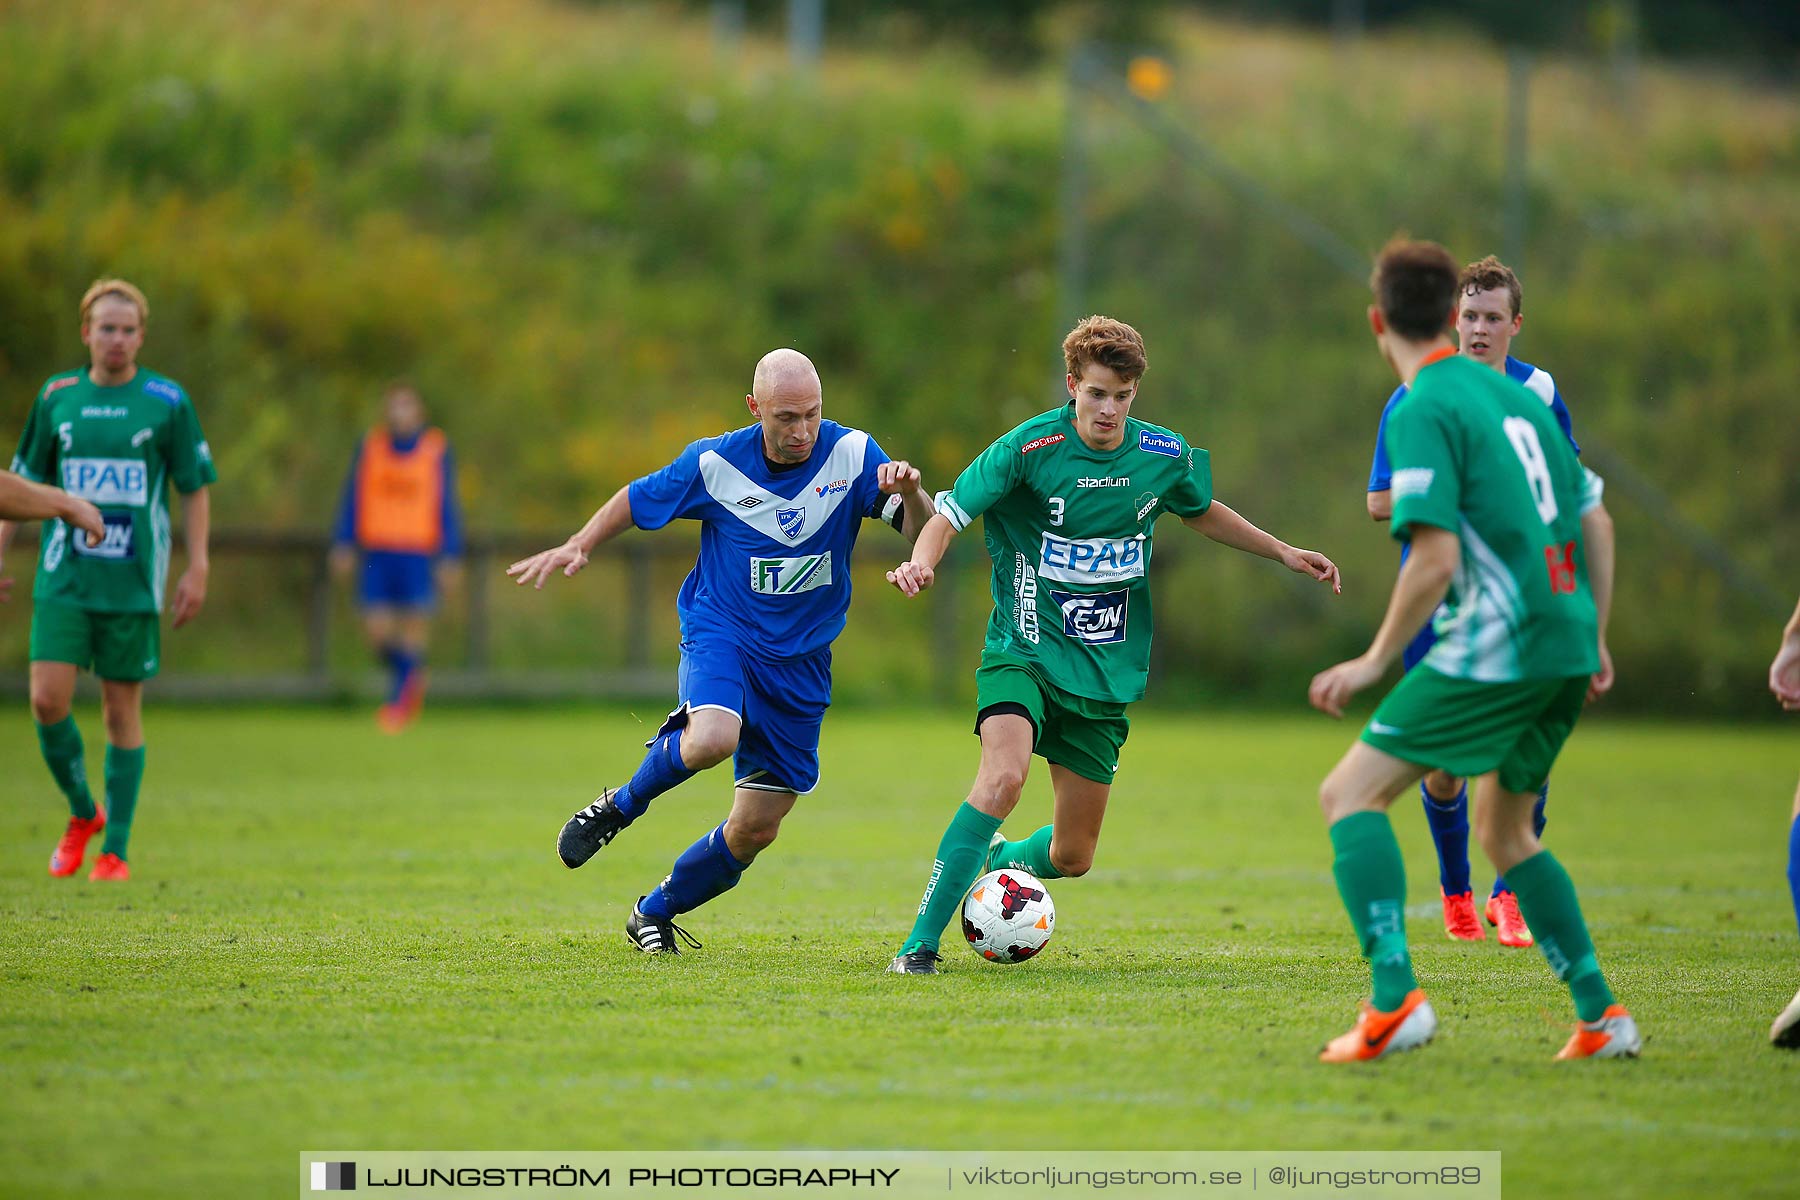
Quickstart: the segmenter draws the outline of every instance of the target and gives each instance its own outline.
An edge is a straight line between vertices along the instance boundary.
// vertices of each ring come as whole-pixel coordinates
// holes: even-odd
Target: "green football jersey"
[[[1212,501],[1209,454],[1166,429],[1128,418],[1121,447],[1108,451],[1091,450],[1075,432],[1073,402],[1028,420],[994,442],[959,477],[938,508],[959,532],[978,516],[984,516],[986,544],[993,563],[992,590],[995,605],[986,633],[986,651],[1036,664],[1046,678],[1069,694],[1112,703],[1130,703],[1144,695],[1154,623],[1148,575],[1155,521],[1166,512],[1185,518],[1203,513]]]
[[[27,420],[11,469],[30,480],[55,484],[99,507],[106,523],[106,537],[90,548],[86,536],[55,519],[44,524],[33,598],[103,612],[160,612],[171,548],[171,527],[167,493],[171,483],[185,495],[216,481],[214,463],[192,405],[178,383],[139,367],[130,382],[109,388],[93,384],[86,369],[57,375],[44,383]]]
[[[1462,563],[1434,623],[1438,639],[1423,664],[1447,676],[1487,683],[1574,676],[1598,670],[1597,621],[1580,529],[1580,515],[1599,501],[1598,479],[1587,474],[1548,409],[1521,385],[1470,359],[1452,355],[1425,365],[1390,419],[1385,439],[1393,469],[1391,534],[1405,541],[1421,523],[1459,534]]]

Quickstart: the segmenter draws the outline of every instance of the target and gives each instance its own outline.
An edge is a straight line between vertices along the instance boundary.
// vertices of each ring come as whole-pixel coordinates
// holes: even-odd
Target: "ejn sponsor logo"
[[[356,1165],[352,1162],[312,1162],[311,1167],[311,1191],[340,1191],[356,1189]]]

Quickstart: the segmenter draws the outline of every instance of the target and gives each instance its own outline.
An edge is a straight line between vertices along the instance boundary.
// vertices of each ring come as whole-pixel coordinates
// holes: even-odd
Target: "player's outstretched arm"
[[[1608,628],[1614,587],[1616,542],[1613,521],[1602,502],[1581,515],[1581,528],[1591,591],[1597,611],[1600,669],[1592,676],[1587,698],[1591,703],[1613,689],[1615,677],[1608,641]]]
[[[11,472],[0,471],[0,518],[6,518],[4,534],[0,534],[0,553],[11,543],[13,525],[19,521],[59,518],[89,533],[89,546],[96,545],[104,538],[105,528],[99,511],[94,505],[59,488],[33,482]]]
[[[949,519],[941,513],[934,513],[925,523],[915,540],[912,558],[886,573],[886,579],[906,596],[914,596],[933,585],[935,571],[956,532]]]
[[[0,471],[0,562],[15,537],[18,521],[59,518],[86,532],[89,546],[98,545],[104,536],[104,524],[98,509],[94,505],[59,488],[36,483],[6,471]],[[11,580],[0,568],[0,603],[10,598]]]
[[[1181,518],[1188,527],[1218,543],[1279,562],[1290,569],[1331,585],[1335,594],[1342,594],[1340,571],[1331,560],[1318,552],[1296,548],[1265,532],[1219,501],[1214,500],[1202,514]]]
[[[934,514],[935,508],[928,493],[921,486],[921,472],[905,460],[893,460],[879,465],[877,469],[877,485],[883,494],[900,496],[902,504],[902,522],[898,530],[911,542],[916,543],[922,529]]]
[[[1788,711],[1800,711],[1800,603],[1784,629],[1782,644],[1770,666],[1769,687]]]
[[[628,487],[621,487],[583,526],[562,545],[514,562],[505,571],[518,584],[530,583],[538,590],[553,572],[559,571],[566,577],[572,577],[587,565],[589,556],[595,548],[633,526]]]
[[[1444,598],[1462,560],[1459,535],[1446,529],[1421,524],[1414,527],[1410,553],[1394,585],[1386,615],[1370,647],[1359,657],[1333,666],[1315,676],[1308,692],[1313,707],[1334,717],[1341,717],[1346,703],[1358,692],[1378,681]]]

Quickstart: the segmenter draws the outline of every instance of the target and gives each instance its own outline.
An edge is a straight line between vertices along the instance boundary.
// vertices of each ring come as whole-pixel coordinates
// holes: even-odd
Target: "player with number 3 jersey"
[[[1129,416],[1147,362],[1141,337],[1130,325],[1098,315],[1082,321],[1063,342],[1070,402],[1033,418],[1001,437],[961,474],[916,542],[914,554],[887,577],[909,597],[930,586],[950,539],[981,516],[992,567],[993,610],[976,679],[981,762],[975,785],[940,841],[914,925],[888,969],[899,974],[937,974],[939,938],[975,879],[994,866],[1013,866],[1044,879],[1082,875],[1091,865],[1121,748],[1130,729],[1125,708],[1145,694],[1153,626],[1149,578],[1155,522],[1167,512],[1214,541],[1271,559],[1341,590],[1336,565],[1318,552],[1296,549],[1259,529],[1213,498],[1209,454],[1172,431]],[[999,834],[1000,824],[1018,802],[1033,753],[1049,762],[1054,795],[1053,821],[1016,843]]]

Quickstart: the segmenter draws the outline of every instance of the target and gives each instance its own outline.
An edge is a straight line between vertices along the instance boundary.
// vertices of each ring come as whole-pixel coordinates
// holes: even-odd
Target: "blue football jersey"
[[[1505,374],[1538,396],[1550,409],[1577,456],[1581,452],[1572,430],[1572,419],[1550,373],[1508,355],[1505,364]],[[1380,418],[1367,491],[1372,492],[1391,490],[1391,470],[1385,445],[1385,432],[1389,416],[1395,407],[1407,393],[1407,387],[1403,384],[1396,388],[1385,404]]]
[[[772,471],[765,458],[760,424],[692,443],[670,465],[630,483],[628,495],[635,526],[651,531],[682,517],[702,522],[700,552],[678,595],[677,606],[685,640],[722,635],[758,658],[780,660],[808,655],[827,648],[843,629],[851,596],[849,558],[864,519],[890,518],[900,499],[880,493],[875,474],[888,457],[867,433],[824,420],[808,461],[783,472]]]

